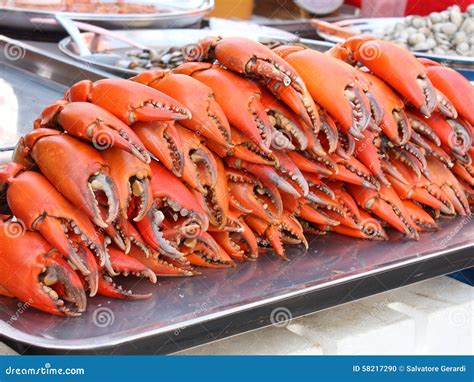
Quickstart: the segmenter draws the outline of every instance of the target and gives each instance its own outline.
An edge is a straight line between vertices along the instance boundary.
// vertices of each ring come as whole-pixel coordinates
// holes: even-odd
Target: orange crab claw
[[[151,121],[178,120],[191,118],[191,112],[174,99],[159,91],[139,83],[122,79],[115,78],[113,79],[105,79],[94,82],[87,80],[79,81],[69,89],[65,95],[65,99],[71,102],[90,102],[102,107],[114,115],[127,125],[131,125],[135,122],[140,121]]]
[[[261,92],[256,84],[216,65],[201,63],[186,63],[175,69],[176,72],[190,75],[211,88],[215,94],[216,100],[222,108],[231,125],[245,134],[251,140],[264,152],[270,153],[271,137],[271,126],[264,108],[260,101],[261,99]]]
[[[370,121],[370,102],[364,94],[364,90],[357,78],[357,73],[355,69],[343,62],[327,55],[313,50],[294,46],[280,46],[274,50],[280,55],[292,66],[304,80],[313,99],[326,109],[332,117],[339,122],[343,131],[359,138],[361,133],[368,125]],[[331,71],[331,76],[315,75],[315,73],[324,73],[329,67]]]
[[[311,158],[307,156],[305,156],[305,152],[300,152],[292,151],[287,154],[294,164],[302,171],[308,173],[319,174],[325,176],[330,176],[338,170],[335,163],[325,158],[319,163],[315,158]]]
[[[338,233],[343,235],[361,239],[382,240],[388,240],[388,237],[385,231],[379,221],[363,210],[360,210],[361,219],[360,222],[360,227],[356,229],[352,228],[342,225],[331,227],[331,230]]]
[[[99,257],[101,265],[104,265],[113,273],[106,251],[103,237],[97,232],[87,217],[73,207],[41,174],[24,170],[22,166],[15,163],[10,163],[0,168],[0,185],[8,184],[6,198],[12,213],[24,223],[28,229],[40,232],[44,238],[58,249],[82,274],[87,275],[92,274],[96,264],[90,264],[90,259],[82,248],[82,244],[89,248]]]
[[[218,229],[224,229],[227,223],[227,218],[229,205],[228,188],[227,177],[224,166],[221,159],[209,152],[209,159],[215,163],[215,171],[216,177],[214,186],[209,181],[204,187],[204,193],[199,192],[195,189],[194,194],[197,200],[206,212],[210,223]],[[204,170],[200,170],[200,174],[201,178],[204,174]]]
[[[438,230],[439,228],[434,219],[430,215],[414,202],[410,200],[403,200],[403,204],[410,215],[415,224],[417,229],[419,232],[432,231]]]
[[[99,150],[105,150],[110,147],[117,147],[132,154],[140,160],[146,163],[150,163],[150,157],[143,143],[133,130],[115,116],[99,106],[86,102],[77,102],[69,103],[64,100],[59,100],[43,110],[41,118],[35,121],[35,128],[44,127],[52,127],[59,126],[70,134],[78,138],[92,142],[95,147]]]
[[[407,235],[409,238],[417,240],[419,237],[416,228],[416,226],[411,217],[398,196],[393,189],[382,185],[378,192],[371,189],[351,184],[346,184],[347,188],[352,197],[355,199],[360,207],[374,213],[376,215],[399,231]]]
[[[233,259],[241,261],[248,260],[255,260],[258,256],[258,246],[257,241],[253,232],[247,224],[242,219],[238,219],[243,228],[242,232],[228,232],[222,231],[212,232],[211,234],[216,241]],[[237,218],[238,214],[235,210],[232,210],[228,213]]]
[[[455,214],[454,208],[448,197],[445,194],[437,185],[432,183],[422,175],[417,178],[407,165],[397,159],[393,159],[391,163],[407,182],[406,184],[403,183],[398,179],[390,175],[388,177],[394,189],[402,200],[407,199],[411,199],[425,205],[440,211],[445,214],[451,215]]]
[[[257,177],[262,183],[267,184],[271,184],[277,187],[281,191],[286,192],[293,195],[297,197],[301,196],[300,192],[296,190],[294,186],[278,173],[275,169],[271,167],[266,165],[256,164],[251,163],[235,158],[227,158],[226,162],[230,167],[247,171]]]
[[[309,192],[309,186],[306,180],[300,170],[297,166],[285,152],[280,150],[274,150],[273,153],[277,160],[277,164],[276,167],[281,175],[291,184],[295,187],[302,196],[307,196]]]
[[[200,41],[200,45],[203,49],[205,58],[213,60],[216,59],[227,68],[243,75],[260,80],[266,84],[271,92],[286,103],[296,113],[301,116],[309,126],[319,126],[319,121],[317,115],[317,109],[313,101],[306,88],[305,84],[296,71],[286,62],[273,51],[267,47],[250,39],[237,37],[217,38],[211,37]]]
[[[385,175],[383,169],[382,163],[382,159],[380,153],[380,145],[378,142],[378,138],[375,134],[367,130],[362,133],[363,137],[362,139],[355,142],[355,154],[362,164],[364,164],[379,181],[386,186],[391,186]]]
[[[338,157],[334,154],[330,157],[337,165],[337,172],[336,172],[329,176],[330,179],[343,181],[348,183],[365,187],[374,190],[378,190],[380,186],[379,182],[375,178],[367,167],[366,167],[354,157],[350,157],[348,160]]]
[[[190,238],[185,241],[183,245],[180,246],[180,250],[184,253],[191,264],[198,266],[209,268],[227,268],[235,265],[231,257],[226,252],[214,239],[208,232],[200,232],[199,235],[192,239]]]
[[[410,140],[411,134],[411,127],[408,121],[407,116],[404,110],[404,103],[398,96],[386,83],[375,76],[361,71],[362,73],[369,83],[370,91],[377,101],[377,103],[383,110],[379,125],[386,136],[396,145],[405,144]]]
[[[38,309],[51,314],[66,316],[79,316],[86,308],[86,294],[79,277],[57,251],[37,233],[28,231],[23,232],[21,236],[8,234],[8,225],[14,223],[0,221],[0,240],[2,244],[0,251],[0,258],[2,262],[0,269],[0,294],[14,297]]]
[[[172,97],[182,104],[187,106],[192,114],[192,118],[182,120],[181,124],[211,140],[217,144],[226,147],[231,147],[231,140],[230,127],[227,118],[222,109],[215,99],[212,89],[192,77],[163,70],[155,70],[143,72],[131,79],[146,85],[147,85]]]
[[[226,148],[211,141],[207,141],[207,146],[215,153],[222,158],[227,156],[231,156],[245,160],[254,163],[271,165],[275,164],[275,159],[273,155],[264,151],[243,133],[236,129],[231,127],[232,142],[233,146],[231,149]]]
[[[461,156],[465,155],[466,151],[472,146],[472,139],[471,135],[464,124],[459,120],[450,119],[439,113],[435,112],[430,118],[425,121],[439,138],[442,145],[450,150],[455,154]]]
[[[301,121],[296,115],[265,89],[261,88],[262,96],[261,101],[272,125],[284,135],[293,146],[300,150],[305,150],[308,144],[308,140],[306,130],[311,129],[312,131],[312,126],[308,127],[305,122]],[[285,146],[286,141],[273,139],[272,147],[278,149],[288,149],[288,146]],[[319,131],[315,131],[316,135]]]
[[[429,117],[436,106],[436,93],[425,68],[409,51],[392,42],[377,39],[372,36],[366,35],[361,35],[352,37],[330,49],[329,54],[352,64],[359,62],[368,67],[370,71],[390,85],[424,115]]]
[[[440,90],[448,99],[453,105],[456,111],[472,125],[474,125],[474,117],[472,111],[472,99],[474,99],[474,87],[464,76],[455,70],[432,62],[430,63],[423,61],[426,67],[427,75],[436,88]]]
[[[257,237],[257,242],[263,245],[269,244],[273,249],[278,256],[284,260],[288,260],[283,245],[282,238],[282,234],[278,225],[270,224],[263,220],[253,215],[248,215],[245,219],[249,227],[253,230]]]
[[[427,165],[433,180],[433,184],[437,185],[442,190],[459,214],[464,216],[470,213],[469,203],[462,187],[457,179],[449,169],[439,160],[431,156],[427,157]]]
[[[144,217],[151,207],[153,200],[151,186],[151,169],[148,165],[140,161],[130,154],[121,150],[111,148],[103,153],[103,156],[107,161],[110,167],[110,174],[117,186],[120,210],[123,218],[127,220],[129,216],[135,221],[139,221]]]
[[[324,213],[320,210],[312,206],[310,202],[302,202],[298,214],[299,217],[313,223],[325,226],[336,226],[340,224],[340,222],[330,217],[324,212]]]
[[[193,132],[177,124],[176,129],[182,143],[184,161],[184,165],[182,179],[194,189],[205,194],[209,188],[214,188],[217,181],[217,166],[215,157],[213,155],[202,140]]]
[[[105,228],[116,218],[119,211],[119,204],[116,186],[109,174],[109,166],[97,150],[85,143],[81,142],[70,136],[51,129],[40,128],[34,130],[21,139],[16,152],[31,157],[38,166],[45,177],[70,201],[92,219],[94,223],[100,227]],[[101,214],[98,204],[98,196],[106,196],[106,204],[105,215]],[[61,166],[61,172],[58,168],[59,162]]]
[[[146,147],[167,169],[173,172],[176,176],[181,177],[184,169],[184,151],[182,143],[175,124],[173,121],[155,121],[151,122],[136,122],[133,126],[133,128],[136,133],[144,143]]]

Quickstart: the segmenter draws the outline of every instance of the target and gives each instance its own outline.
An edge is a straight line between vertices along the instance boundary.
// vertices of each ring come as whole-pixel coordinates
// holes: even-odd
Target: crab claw
[[[464,125],[462,120],[458,120],[450,119],[439,113],[435,112],[429,119],[425,120],[439,139],[443,147],[448,148],[454,155],[463,156],[470,148],[472,144],[472,139],[469,127]]]
[[[329,176],[330,179],[343,181],[352,184],[365,187],[374,190],[379,190],[380,184],[375,178],[367,167],[366,167],[354,157],[350,157],[348,160],[338,157],[334,154],[330,157],[337,165],[337,172],[336,172]]]
[[[375,76],[361,71],[362,73],[369,83],[370,92],[377,101],[377,104],[382,106],[384,110],[381,116],[379,125],[386,136],[396,145],[405,144],[410,140],[411,132],[411,127],[404,109],[404,103],[392,89],[386,83]]]
[[[287,138],[288,142],[299,150],[305,150],[308,145],[308,138],[305,130],[309,129],[305,122],[298,120],[297,116],[283,104],[266,90],[261,87],[262,97],[261,101],[269,118],[270,122],[274,128],[281,132],[282,135]],[[289,149],[289,147],[283,139],[277,140],[274,137],[273,147],[277,149]]]
[[[377,136],[373,133],[366,130],[361,134],[365,137],[355,142],[355,148],[356,146],[355,154],[362,164],[364,164],[379,181],[386,186],[391,186],[385,175],[383,170],[382,161],[383,157],[380,152],[380,144],[376,141],[379,141]]]
[[[472,111],[472,99],[474,99],[474,87],[464,76],[455,70],[438,64],[433,62],[429,63],[423,61],[425,64],[428,77],[436,88],[451,102],[458,114],[468,121],[472,125],[474,125],[474,117]]]
[[[422,116],[422,115],[415,111],[407,111],[408,120],[413,130],[419,134],[424,138],[430,140],[433,144],[437,146],[441,146],[441,142],[438,136],[432,128],[426,121],[426,118]]]
[[[339,122],[343,131],[359,138],[361,133],[368,125],[370,121],[370,102],[365,95],[363,88],[358,80],[357,71],[349,65],[325,54],[309,49],[293,46],[280,46],[274,50],[285,59],[289,64],[293,66],[305,82],[312,97],[317,103],[324,107],[333,118]],[[325,73],[329,67],[331,72],[331,76],[319,75],[314,73]]]
[[[26,231],[20,236],[8,234],[8,225],[13,223],[10,221],[4,222],[0,220],[0,240],[2,244],[0,251],[0,258],[2,262],[0,269],[0,294],[14,297],[38,309],[51,314],[66,316],[79,316],[86,308],[87,301],[85,292],[79,277],[57,251],[37,233]]]
[[[288,260],[283,246],[282,237],[280,230],[278,225],[269,224],[269,223],[253,215],[250,215],[245,218],[245,220],[249,227],[253,230],[256,235],[258,243],[265,246],[270,245],[278,256],[285,260]]]
[[[336,226],[340,224],[340,222],[336,220],[331,218],[325,213],[318,209],[316,205],[305,201],[306,202],[302,202],[298,214],[299,217],[305,219],[305,220],[319,225],[328,226]]]
[[[325,176],[330,176],[338,170],[335,162],[326,157],[319,160],[318,159],[307,154],[307,152],[298,152],[294,151],[288,153],[288,156],[297,167],[302,171],[308,173],[317,174]]]
[[[207,230],[209,226],[209,220],[208,216],[191,191],[183,184],[181,180],[177,178],[166,169],[158,163],[152,162],[150,165],[152,173],[151,182],[155,208],[162,210],[166,215],[171,217],[175,221],[182,217],[199,224],[202,230]]]
[[[209,158],[215,165],[215,171],[216,177],[214,187],[211,182],[209,182],[203,186],[204,193],[199,192],[195,189],[194,194],[197,200],[206,212],[210,223],[218,229],[224,229],[227,223],[227,217],[229,205],[227,176],[221,159],[209,152]],[[200,169],[199,176],[203,177],[205,171]],[[212,170],[209,174],[213,174]],[[209,167],[206,168],[209,172]]]
[[[162,70],[142,72],[131,80],[147,85],[172,97],[182,104],[187,106],[192,114],[192,118],[182,120],[181,124],[211,140],[217,144],[226,147],[231,147],[231,138],[229,122],[221,107],[216,101],[212,89],[192,77],[185,75]]]
[[[439,227],[431,216],[419,206],[411,200],[403,200],[403,204],[410,215],[415,224],[418,231],[420,232],[431,231],[435,231],[439,229]]]
[[[359,35],[350,38],[330,49],[327,53],[352,64],[359,62],[366,66],[372,72],[378,77],[383,80],[404,97],[425,116],[429,117],[436,106],[436,93],[425,68],[409,51],[392,42],[376,39],[375,37],[367,35]]]
[[[19,145],[32,157],[44,176],[72,203],[79,208],[100,227],[105,228],[116,218],[119,211],[119,204],[116,186],[109,174],[108,164],[94,148],[67,135],[51,129],[38,128],[34,130],[21,139]],[[98,196],[105,196],[107,205],[105,216],[99,211]],[[59,162],[61,166],[61,172],[58,168]]]
[[[90,259],[79,246],[85,244],[85,248],[90,248],[99,258],[101,264],[111,269],[107,254],[103,237],[97,233],[94,227],[87,217],[73,207],[41,174],[29,171],[23,171],[22,166],[14,163],[10,163],[0,168],[0,184],[8,183],[7,194],[7,201],[12,213],[22,221],[28,229],[40,232],[42,236],[56,248],[84,275],[90,275],[95,270],[95,264],[91,263]]]
[[[275,150],[273,154],[277,159],[277,163],[276,167],[283,177],[294,186],[302,196],[307,196],[309,192],[309,186],[306,180],[300,170],[296,165],[285,152],[279,150]]]
[[[349,192],[361,208],[373,213],[399,231],[407,235],[409,238],[417,240],[419,237],[417,231],[416,226],[411,217],[398,196],[393,189],[382,185],[378,192],[371,189],[351,184],[347,184],[346,186]]]
[[[127,125],[131,125],[138,121],[161,121],[186,119],[191,118],[191,112],[175,100],[163,93],[157,90],[136,82],[123,79],[113,78],[115,79],[105,79],[94,82],[87,80],[81,81],[72,86],[65,94],[65,99],[71,102],[90,102],[102,107],[114,115]]]
[[[262,183],[267,184],[271,184],[277,187],[281,191],[286,192],[295,196],[299,198],[301,195],[292,184],[283,177],[277,173],[275,169],[270,166],[250,163],[236,158],[229,158],[225,161],[230,167],[247,171],[257,177]]]
[[[437,185],[432,183],[422,175],[417,178],[408,166],[399,160],[393,159],[391,162],[392,166],[396,169],[407,182],[403,183],[397,178],[395,178],[391,175],[387,175],[393,187],[402,200],[407,199],[411,199],[417,202],[430,207],[436,210],[440,210],[444,214],[451,215],[455,214],[454,208],[448,197],[446,195]]]
[[[360,210],[361,219],[360,222],[360,227],[357,229],[352,228],[342,225],[331,227],[331,230],[341,234],[347,236],[364,239],[379,240],[388,240],[388,237],[385,231],[379,221],[371,216],[365,210]]]
[[[211,150],[222,158],[227,156],[231,156],[245,160],[254,163],[271,165],[275,164],[275,158],[272,154],[262,150],[251,140],[244,134],[235,128],[231,128],[232,141],[233,147],[228,149],[211,141],[207,141],[207,145]]]
[[[248,77],[260,80],[266,84],[272,93],[286,102],[289,107],[296,113],[301,116],[309,126],[316,126],[319,124],[316,107],[306,88],[305,84],[296,71],[286,62],[273,51],[267,47],[255,41],[245,38],[235,37],[219,38],[208,38],[200,41],[200,45],[203,49],[205,57],[209,59],[216,59],[227,68]]]
[[[229,181],[229,189],[231,197],[231,205],[236,207],[243,206],[245,210],[251,211],[251,213],[269,222],[277,222],[283,210],[283,205],[282,200],[277,188],[270,184],[266,185],[256,182],[237,182]]]
[[[211,232],[211,234],[216,241],[233,259],[242,261],[247,260],[255,260],[258,256],[258,246],[257,241],[253,232],[250,228],[244,221],[237,216],[241,215],[235,210],[230,210],[229,214],[235,218],[238,219],[243,229],[239,232],[231,232],[221,231]]]
[[[133,130],[115,116],[99,106],[86,102],[77,102],[69,103],[64,100],[59,100],[43,110],[41,118],[37,119],[36,127],[52,127],[59,126],[70,134],[78,138],[92,142],[94,146],[99,150],[105,150],[110,147],[117,147],[130,153],[143,162],[150,163],[150,157],[143,143]]]
[[[110,260],[114,269],[120,275],[126,276],[133,275],[137,277],[144,277],[148,278],[151,283],[156,283],[157,279],[155,273],[151,269],[147,267],[142,263],[133,257],[125,254],[119,250],[111,247],[110,246],[109,251]]]
[[[454,207],[455,210],[461,215],[466,215],[470,213],[469,203],[462,187],[458,180],[448,168],[439,160],[431,156],[427,157],[427,165],[432,177],[433,184],[437,185],[442,190]]]
[[[186,63],[175,69],[176,72],[190,75],[212,89],[215,95],[215,99],[219,104],[227,117],[230,124],[243,133],[263,151],[267,153],[271,153],[271,125],[261,101],[261,92],[258,86],[254,83],[216,65],[201,63]]]
[[[152,253],[150,256],[146,256],[146,254],[136,246],[132,246],[129,256],[137,260],[150,270],[152,270],[155,275],[165,277],[193,276],[194,274],[191,270],[184,269],[174,265],[160,257],[158,253],[152,251]]]
[[[182,179],[193,188],[201,193],[206,194],[209,188],[214,188],[217,181],[217,167],[216,160],[211,152],[199,138],[196,134],[176,124],[176,128],[182,144],[184,159],[184,165]]]
[[[233,261],[226,252],[214,239],[208,232],[201,232],[195,237],[186,239],[180,247],[180,250],[184,253],[191,264],[198,266],[209,268],[226,268],[234,265]]]
[[[110,168],[110,174],[116,184],[119,198],[119,203],[122,216],[126,221],[130,215],[134,221],[139,221],[144,217],[151,207],[153,201],[150,178],[151,178],[151,170],[149,166],[138,160],[130,154],[121,150],[111,148],[102,154],[107,161]]]

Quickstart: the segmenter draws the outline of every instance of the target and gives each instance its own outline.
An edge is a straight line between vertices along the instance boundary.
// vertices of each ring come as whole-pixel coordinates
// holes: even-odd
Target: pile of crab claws
[[[199,42],[205,62],[188,62],[172,70],[145,71],[131,80],[115,79],[79,82],[66,91],[64,98],[46,107],[30,132],[21,138],[14,151],[12,163],[0,167],[0,260],[6,265],[0,269],[0,293],[27,301],[30,295],[33,307],[53,314],[75,316],[86,310],[87,298],[97,294],[120,299],[139,299],[151,296],[146,289],[143,294],[124,290],[115,276],[134,275],[155,283],[158,277],[199,276],[201,267],[219,269],[237,266],[237,262],[256,261],[263,252],[288,260],[286,245],[300,245],[308,250],[308,234],[325,235],[331,232],[360,239],[388,240],[391,227],[413,240],[441,228],[436,219],[470,214],[474,200],[474,118],[468,104],[474,88],[462,75],[428,60],[416,60],[410,53],[390,43],[367,36],[355,36],[323,54],[301,46],[282,45],[272,50],[256,42],[240,38],[209,38]],[[5,238],[8,226],[21,228],[22,236]],[[24,282],[19,284],[11,275],[21,268]]]

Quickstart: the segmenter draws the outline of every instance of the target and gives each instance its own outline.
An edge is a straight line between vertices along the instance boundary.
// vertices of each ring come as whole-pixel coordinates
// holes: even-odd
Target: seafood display
[[[132,78],[77,82],[66,91],[63,98],[46,107],[34,123],[33,129],[19,140],[11,161],[0,168],[0,293],[26,302],[45,313],[76,317],[86,310],[88,297],[99,295],[120,299],[140,299],[150,297],[121,287],[122,277],[146,278],[153,284],[161,277],[199,277],[199,268],[223,269],[272,254],[286,261],[285,245],[299,245],[308,248],[308,235],[338,234],[366,240],[387,240],[394,229],[411,241],[438,228],[438,219],[469,215],[474,198],[473,87],[460,73],[428,60],[416,59],[410,52],[393,43],[362,35],[351,37],[324,54],[295,44],[272,48],[244,38],[209,38],[199,41],[199,61],[184,62],[172,70],[145,71]]]

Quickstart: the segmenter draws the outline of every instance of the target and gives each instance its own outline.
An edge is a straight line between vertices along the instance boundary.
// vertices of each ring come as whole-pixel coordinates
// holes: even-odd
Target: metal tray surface
[[[21,351],[27,351],[29,346],[42,348],[36,352],[68,352],[72,351],[97,352],[102,348],[108,348],[108,352],[118,351],[116,347],[125,346],[119,352],[160,353],[165,345],[171,343],[176,351],[180,348],[180,337],[189,327],[193,327],[195,341],[184,346],[199,343],[199,338],[205,337],[210,340],[222,337],[222,333],[228,333],[229,326],[242,327],[250,319],[255,320],[256,327],[268,324],[268,317],[251,313],[271,303],[290,316],[296,317],[301,306],[289,309],[291,301],[311,292],[327,290],[331,294],[331,289],[353,280],[360,284],[364,278],[374,277],[372,282],[383,284],[381,275],[393,270],[399,286],[427,276],[421,266],[437,258],[452,264],[456,263],[455,268],[465,268],[473,265],[474,238],[474,221],[469,217],[443,222],[443,229],[435,233],[423,234],[420,241],[407,241],[390,231],[392,240],[385,242],[362,241],[331,234],[326,236],[311,238],[308,252],[302,247],[288,247],[290,261],[286,262],[269,254],[263,256],[256,262],[241,264],[234,268],[225,270],[204,269],[201,276],[182,278],[161,278],[156,286],[143,281],[127,279],[123,283],[139,292],[154,292],[150,299],[142,301],[122,301],[99,297],[90,298],[87,311],[81,317],[68,319],[52,316],[28,308],[12,299],[0,297],[0,331],[5,337],[29,344]],[[333,293],[334,306],[352,299],[357,285],[344,294]],[[209,324],[224,317],[230,318],[212,330]],[[414,266],[408,276],[399,270],[408,265]],[[151,340],[146,348],[140,348],[139,341],[145,338]],[[464,260],[460,262],[453,254],[464,251]],[[242,313],[243,320],[231,320],[232,315]],[[442,273],[442,267],[436,267]]]
[[[193,0],[163,1],[154,1],[163,7],[163,12],[144,14],[110,14],[90,13],[68,12],[55,12],[43,10],[25,9],[12,7],[0,6],[0,26],[15,29],[37,30],[39,27],[42,31],[49,32],[54,32],[63,31],[61,26],[54,25],[36,24],[33,19],[42,18],[54,18],[56,13],[60,14],[72,19],[86,22],[104,27],[110,29],[122,29],[126,27],[131,29],[138,28],[182,28],[198,24],[202,20],[204,16],[214,8],[214,0]],[[141,0],[142,4],[148,2]]]

